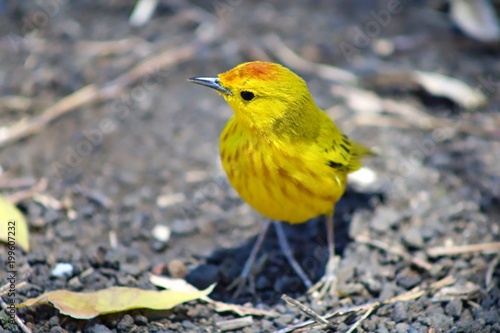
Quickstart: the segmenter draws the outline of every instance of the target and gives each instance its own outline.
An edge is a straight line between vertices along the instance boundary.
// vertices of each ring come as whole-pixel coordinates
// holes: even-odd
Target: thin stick
[[[282,39],[275,34],[271,34],[263,39],[267,47],[284,63],[288,66],[299,70],[303,72],[308,72],[320,77],[337,82],[344,83],[356,84],[357,80],[357,76],[350,72],[333,66],[311,62],[303,58],[286,46]]]
[[[281,298],[286,302],[291,305],[296,307],[305,314],[313,319],[320,324],[325,325],[329,327],[331,327],[331,323],[322,317],[314,311],[296,300],[290,297],[285,294],[283,294]]]
[[[32,333],[32,332],[23,322],[18,316],[17,313],[14,313],[14,319],[19,328],[25,333]],[[8,309],[8,305],[5,302],[1,296],[0,297],[0,304],[2,308],[2,309],[6,310]]]
[[[253,325],[253,317],[251,316],[248,316],[240,318],[223,321],[216,322],[216,326],[218,327],[221,332],[234,330]]]
[[[449,256],[468,253],[474,253],[478,252],[487,253],[494,253],[500,251],[500,242],[491,242],[493,243],[488,243],[465,245],[460,246],[442,247],[436,247],[428,249],[427,253],[430,257]]]
[[[500,260],[500,255],[497,255],[488,266],[485,276],[485,285],[486,289],[489,289],[490,284],[493,278],[493,275],[494,271]]]
[[[378,306],[383,305],[392,304],[398,301],[407,301],[417,299],[426,293],[434,291],[457,282],[451,275],[440,280],[433,283],[428,288],[421,287],[417,287],[410,291],[394,297],[382,302],[373,302],[362,305],[337,310],[329,314],[322,316],[323,319],[328,320],[337,317],[356,312],[372,310],[367,314],[365,312],[364,316],[368,317]],[[318,322],[314,320],[308,320],[277,331],[274,333],[288,333],[306,327],[313,325]]]
[[[1,296],[8,293],[9,292],[10,284],[6,284],[0,287],[0,296]],[[20,290],[22,288],[27,285],[27,283],[26,281],[22,281],[16,284],[16,290]]]
[[[351,333],[374,311],[380,304],[376,302],[367,310],[363,316],[354,323],[346,333]]]
[[[389,253],[394,254],[398,256],[427,271],[432,270],[432,265],[424,260],[422,259],[416,258],[412,256],[408,253],[403,251],[403,250],[392,247],[385,243],[377,240],[370,239],[365,235],[359,235],[355,237],[355,241],[361,243],[367,244],[372,246],[383,250]]]
[[[16,204],[23,200],[25,200],[33,197],[37,194],[46,190],[48,185],[48,181],[46,178],[42,178],[40,181],[30,188],[28,189],[19,191],[7,196],[6,195],[7,200],[11,202],[12,204]]]
[[[94,84],[90,84],[65,97],[53,105],[42,111],[42,113],[29,119],[24,119],[12,125],[8,126],[0,127],[0,147],[1,147],[39,132],[51,122],[65,114],[82,107],[109,100],[118,97],[127,86],[152,73],[152,71],[169,68],[192,57],[200,46],[200,40],[197,39],[184,46],[166,50],[152,57],[141,62],[130,70],[115,79],[100,86]],[[212,41],[209,39],[205,39],[205,44]],[[211,36],[212,40],[217,36]]]

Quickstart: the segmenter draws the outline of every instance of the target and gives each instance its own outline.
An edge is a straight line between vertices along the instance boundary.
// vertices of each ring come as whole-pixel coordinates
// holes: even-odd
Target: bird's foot
[[[232,294],[233,299],[237,299],[243,292],[248,290],[251,294],[255,294],[255,284],[254,280],[252,276],[245,276],[242,274],[232,282],[226,289],[227,290],[234,290],[233,296]]]
[[[323,277],[315,284],[308,290],[308,293],[313,295],[313,297],[319,300],[324,299],[327,294],[333,296],[337,295],[337,280],[336,271],[340,260],[339,256],[334,256],[329,258],[328,262],[325,269],[325,273]]]
[[[234,290],[233,299],[237,299],[241,295],[246,292],[250,293],[252,295],[256,295],[255,276],[261,272],[268,258],[269,257],[265,254],[258,258],[255,262],[251,259],[247,260],[245,267],[241,273],[226,289],[227,291]],[[249,261],[253,262],[250,264],[247,262]]]

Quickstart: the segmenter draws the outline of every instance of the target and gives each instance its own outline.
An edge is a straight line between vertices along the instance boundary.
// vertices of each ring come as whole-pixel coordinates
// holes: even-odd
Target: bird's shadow
[[[240,274],[254,244],[257,236],[252,237],[245,243],[238,247],[215,250],[207,259],[205,264],[198,266],[189,273],[186,280],[200,289],[205,288],[213,282],[217,282],[217,286],[211,295],[213,299],[226,302],[243,303],[247,302],[273,304],[279,301],[284,292],[291,297],[303,295],[306,291],[305,287],[289,265],[280,248],[274,229],[270,227],[257,259],[257,271],[254,278],[256,291],[254,295],[248,291],[241,294],[237,299],[232,298],[234,291],[226,289]],[[319,217],[311,220],[306,223],[293,225],[284,222],[283,228],[296,260],[302,267],[311,280],[315,283],[324,273],[325,267],[328,257],[325,217]],[[382,202],[384,198],[383,192],[358,192],[348,187],[340,202],[336,203],[334,216],[336,253],[341,255],[350,241],[349,236],[349,229],[354,211],[362,209],[373,210],[376,202]]]

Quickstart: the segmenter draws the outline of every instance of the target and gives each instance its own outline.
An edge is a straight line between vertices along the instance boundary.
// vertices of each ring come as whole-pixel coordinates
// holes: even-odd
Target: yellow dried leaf
[[[16,206],[0,196],[0,241],[6,242],[10,246],[20,247],[26,251],[30,250],[29,241],[29,233],[27,224],[25,218]]]
[[[44,303],[50,303],[62,313],[77,319],[89,319],[99,315],[124,311],[141,308],[145,308],[157,310],[164,310],[172,308],[179,304],[206,296],[213,290],[214,284],[208,288],[202,291],[190,292],[181,292],[169,290],[159,291],[147,290],[125,287],[113,287],[93,292],[74,292],[66,290],[59,290],[48,292],[36,298],[29,299],[19,305],[18,308],[26,307]]]
[[[223,303],[223,302],[213,300],[208,297],[201,297],[200,299],[206,302],[213,304],[216,312],[232,312],[240,316],[245,316],[250,315],[272,317],[277,317],[279,314],[276,312],[263,310],[245,306],[234,304]],[[153,275],[152,273],[150,276],[150,282],[158,287],[185,292],[194,292],[199,290],[191,285],[186,281],[182,279],[177,279],[168,277]]]

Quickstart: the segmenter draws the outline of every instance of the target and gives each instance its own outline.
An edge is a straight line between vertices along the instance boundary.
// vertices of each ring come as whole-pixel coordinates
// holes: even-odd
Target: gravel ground
[[[445,2],[401,1],[398,13],[381,18],[381,11],[389,11],[390,1],[314,1],[307,5],[298,1],[162,1],[149,24],[134,28],[127,23],[135,1],[83,1],[72,3],[55,0],[45,5],[29,1],[0,3],[0,94],[0,127],[41,114],[54,104],[86,85],[94,84],[107,94],[119,85],[116,95],[83,102],[28,137],[0,145],[0,190],[5,195],[23,195],[16,204],[27,217],[31,234],[31,252],[17,254],[18,275],[27,283],[17,290],[16,303],[57,288],[79,291],[121,286],[155,289],[149,280],[149,273],[182,277],[200,289],[217,282],[212,298],[274,312],[275,316],[253,316],[250,322],[230,332],[273,332],[310,319],[280,298],[284,293],[322,315],[341,309],[381,302],[358,326],[357,332],[500,332],[500,278],[499,249],[486,244],[500,242],[500,47],[484,44],[463,36],[451,22]],[[245,293],[236,299],[225,288],[238,276],[263,219],[243,203],[227,183],[218,160],[218,136],[231,112],[220,96],[186,82],[186,78],[198,75],[214,75],[245,61],[259,59],[284,63],[306,79],[318,105],[327,111],[349,135],[380,153],[364,163],[375,176],[369,183],[354,178],[335,212],[337,253],[341,254],[339,290],[342,295],[317,302],[307,295],[280,251],[273,231],[267,236],[256,276],[256,294]],[[213,305],[191,301],[168,311],[137,310],[84,320],[71,319],[48,306],[20,309],[17,314],[33,332],[216,332],[238,315],[216,312]],[[323,273],[326,260],[324,221],[319,218],[302,225],[284,227],[299,262],[315,282]],[[479,89],[486,98],[485,104],[468,111],[455,99],[439,97],[395,73],[416,71],[448,75]],[[161,65],[149,63],[144,78],[129,81],[122,75],[139,63],[166,50]],[[332,318],[330,331],[346,332],[367,310]],[[337,67],[359,77],[355,84],[343,75],[312,66],[315,62]],[[58,263],[70,263],[73,270],[69,276],[57,277],[51,273]],[[0,332],[17,332],[5,315],[0,316]],[[166,243],[152,232],[166,225],[172,234]],[[484,244],[460,254],[451,252],[471,244]],[[0,246],[0,261],[7,262],[7,247]],[[309,327],[294,332],[325,332],[329,330]],[[14,179],[25,183],[9,188],[5,184]],[[6,282],[7,274],[0,269],[0,284]],[[417,287],[421,297],[409,293]],[[295,58],[286,51],[293,50],[300,58]],[[38,183],[37,191],[25,191]],[[444,279],[446,286],[434,285]]]

